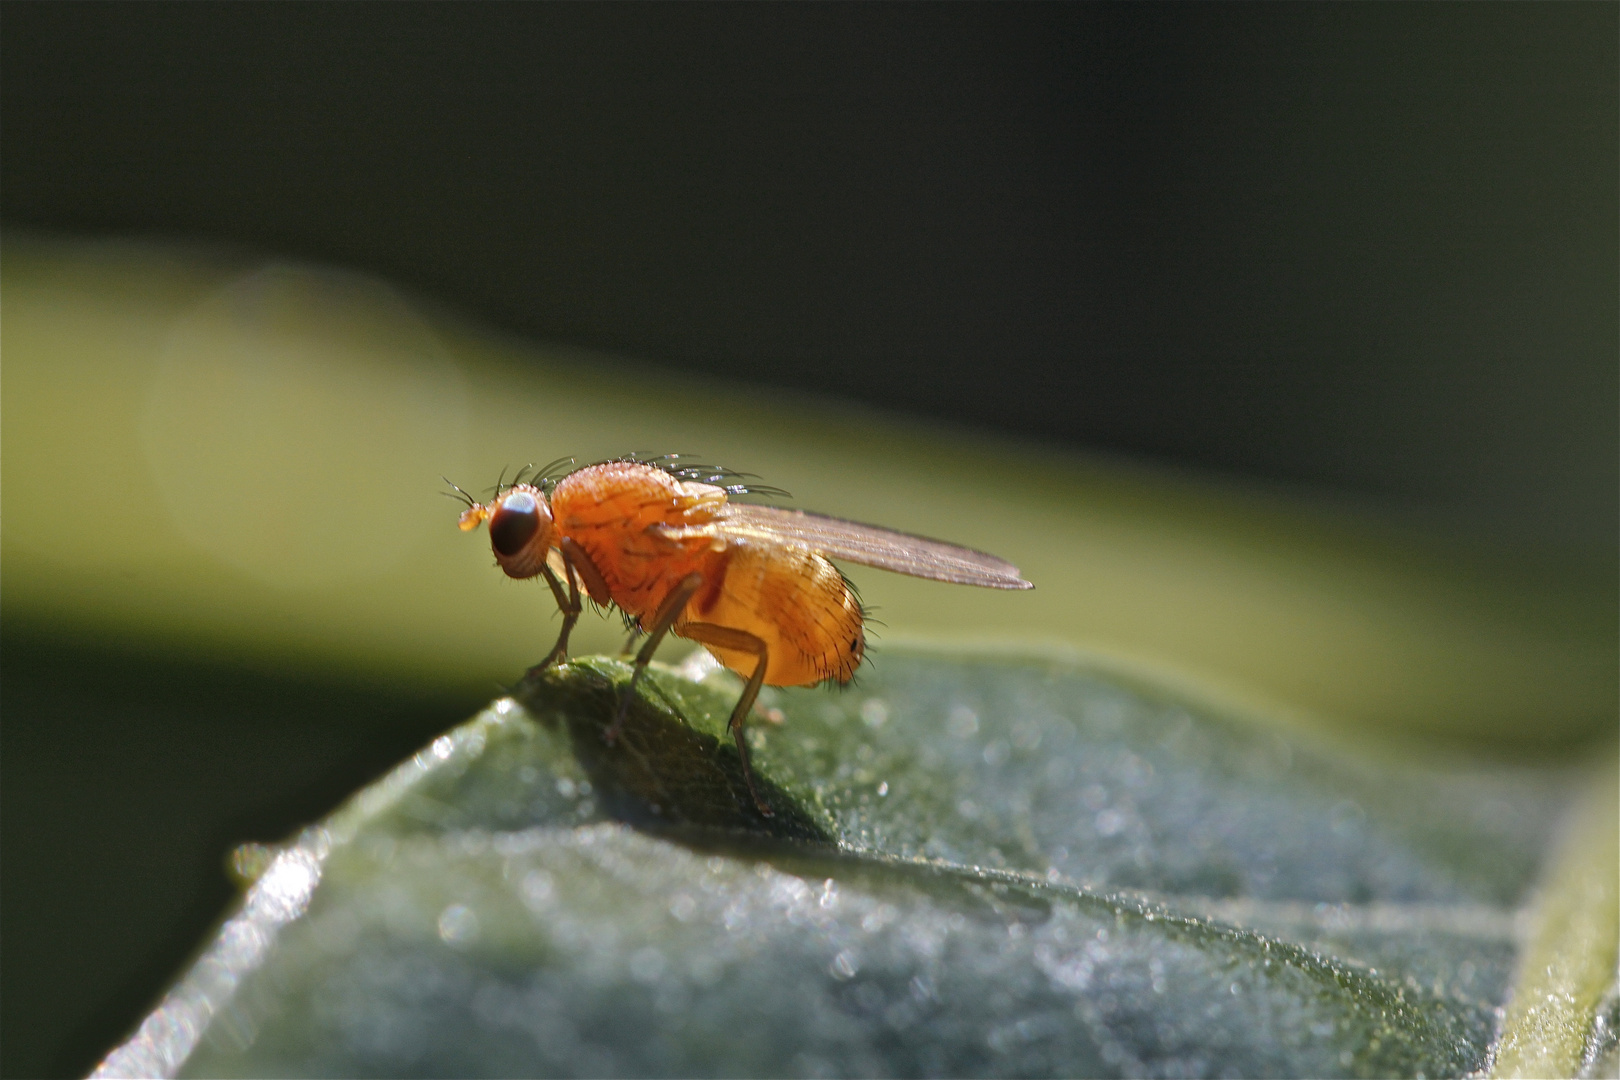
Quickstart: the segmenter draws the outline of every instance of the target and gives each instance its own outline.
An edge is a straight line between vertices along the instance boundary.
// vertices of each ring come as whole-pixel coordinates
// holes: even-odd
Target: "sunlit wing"
[[[797,541],[828,557],[922,578],[1000,589],[1031,589],[1034,585],[1022,578],[1017,567],[993,555],[950,543],[794,509],[730,503],[715,524],[722,533],[778,537]]]

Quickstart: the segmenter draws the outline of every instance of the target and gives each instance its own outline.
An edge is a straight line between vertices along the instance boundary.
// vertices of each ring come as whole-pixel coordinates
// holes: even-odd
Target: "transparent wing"
[[[922,578],[1000,589],[1031,589],[1034,585],[1022,578],[1017,567],[995,556],[950,543],[794,509],[730,503],[715,523],[721,532],[778,537],[798,541],[825,556]]]

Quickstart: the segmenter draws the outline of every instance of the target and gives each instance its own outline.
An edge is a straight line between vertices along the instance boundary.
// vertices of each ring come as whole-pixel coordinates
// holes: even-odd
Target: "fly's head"
[[[517,484],[500,491],[487,505],[470,500],[458,523],[461,531],[471,531],[487,521],[492,549],[500,567],[510,577],[520,579],[531,578],[539,574],[545,565],[553,534],[553,519],[546,496],[540,488],[526,484]]]

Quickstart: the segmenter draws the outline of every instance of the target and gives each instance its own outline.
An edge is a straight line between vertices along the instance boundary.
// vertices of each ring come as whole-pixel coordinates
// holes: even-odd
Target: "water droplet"
[[[863,702],[860,708],[860,714],[864,723],[870,728],[876,729],[882,726],[889,717],[889,708],[883,700],[876,698],[870,698]]]
[[[649,946],[638,950],[630,958],[629,967],[632,978],[645,985],[657,982],[664,972],[666,965],[666,959],[663,953],[657,948]]]
[[[544,908],[554,895],[554,883],[550,874],[542,870],[533,870],[524,875],[520,884],[520,889],[525,905],[535,912]]]
[[[457,947],[464,947],[476,942],[480,934],[481,928],[476,914],[467,906],[460,904],[453,904],[442,910],[437,923],[438,934],[445,943]]]
[[[965,739],[974,735],[980,730],[980,723],[977,714],[970,708],[965,705],[957,705],[952,708],[948,717],[946,726],[948,731],[952,736]]]
[[[250,885],[261,877],[269,867],[276,854],[275,848],[257,843],[244,843],[233,849],[230,854],[228,866],[230,874],[238,885],[244,887]]]

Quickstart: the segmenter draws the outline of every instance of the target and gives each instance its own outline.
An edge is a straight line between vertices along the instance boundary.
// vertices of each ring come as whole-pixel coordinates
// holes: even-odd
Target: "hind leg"
[[[764,816],[774,816],[771,809],[761,796],[754,780],[748,747],[744,736],[743,725],[760,692],[768,665],[769,654],[767,644],[755,635],[737,629],[699,622],[684,624],[680,635],[704,644],[754,654],[759,659],[732,713],[728,726],[738,750],[745,782],[759,812]]]

